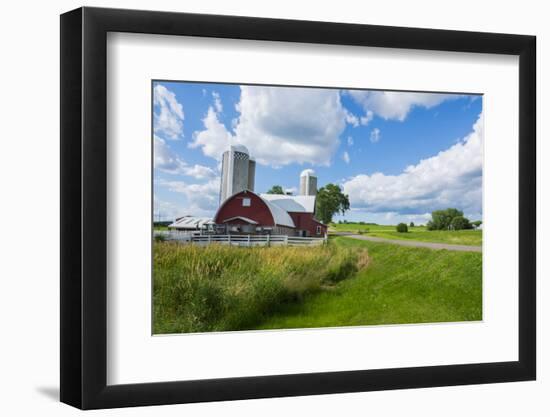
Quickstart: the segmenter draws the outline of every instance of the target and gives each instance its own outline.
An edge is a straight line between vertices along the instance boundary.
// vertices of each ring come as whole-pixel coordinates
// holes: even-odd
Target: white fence
[[[214,244],[220,244],[249,247],[250,246],[278,246],[282,245],[297,246],[316,246],[326,243],[327,237],[322,238],[302,237],[282,235],[200,235],[187,233],[168,231],[163,232],[155,232],[155,235],[162,235],[167,240],[174,240],[178,242],[203,245]]]

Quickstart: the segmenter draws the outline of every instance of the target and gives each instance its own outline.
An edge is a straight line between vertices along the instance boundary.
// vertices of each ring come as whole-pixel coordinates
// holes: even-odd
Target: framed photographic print
[[[145,11],[82,8],[61,15],[61,401],[85,409],[531,380],[536,376],[535,257],[536,240],[535,147],[535,38],[530,36]]]

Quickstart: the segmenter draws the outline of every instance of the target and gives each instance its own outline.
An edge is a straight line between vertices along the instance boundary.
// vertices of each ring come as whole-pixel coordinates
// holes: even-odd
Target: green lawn
[[[332,290],[309,295],[302,302],[285,304],[276,312],[256,325],[257,329],[304,328],[316,327],[437,322],[471,321],[482,319],[482,253],[458,252],[404,247],[388,244],[354,240],[342,236],[330,240],[335,244],[341,247],[358,249],[367,248],[369,252],[369,265],[353,277],[339,282]]]
[[[356,223],[348,223],[346,224],[334,224],[330,226],[330,230],[341,232],[363,233],[369,236],[393,239],[415,240],[427,242],[456,244],[478,246],[482,246],[482,230],[476,230],[442,231],[429,231],[424,227],[414,226],[416,227],[409,227],[409,233],[397,233],[395,226],[375,225],[364,225]]]

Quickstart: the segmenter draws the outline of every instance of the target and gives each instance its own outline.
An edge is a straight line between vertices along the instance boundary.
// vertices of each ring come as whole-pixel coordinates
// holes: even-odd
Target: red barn
[[[314,217],[315,205],[315,196],[301,196],[269,194],[258,195],[251,191],[245,190],[232,195],[221,204],[214,218],[217,233],[248,234],[280,234],[292,236],[300,236],[323,237],[327,231],[327,226],[320,222]]]

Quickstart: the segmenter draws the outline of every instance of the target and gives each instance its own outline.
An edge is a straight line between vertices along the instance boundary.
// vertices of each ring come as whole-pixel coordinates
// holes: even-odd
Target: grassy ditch
[[[263,329],[299,328],[364,325],[474,321],[482,320],[482,253],[459,252],[421,248],[412,248],[383,243],[370,242],[341,237],[333,239],[333,244],[347,250],[369,250],[369,267],[357,273],[353,278],[343,281],[329,293],[320,293],[307,297],[302,303],[290,305],[265,320],[256,327]]]

